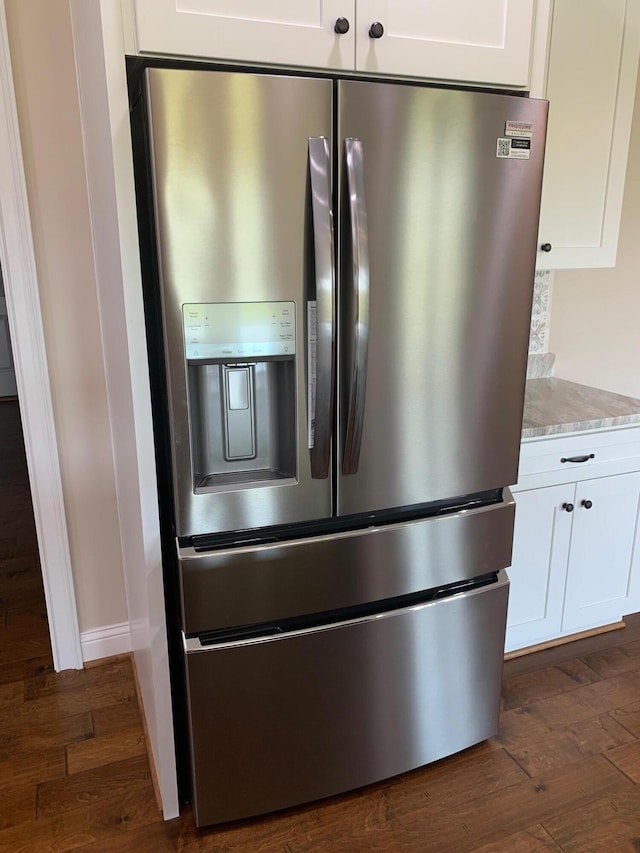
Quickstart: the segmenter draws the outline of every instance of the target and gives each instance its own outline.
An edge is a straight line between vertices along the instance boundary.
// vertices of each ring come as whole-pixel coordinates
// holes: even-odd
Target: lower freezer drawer
[[[254,640],[200,648],[197,640],[185,641],[192,759],[194,813],[197,825],[222,822],[273,811],[372,783],[455,753],[497,732],[508,590],[507,574],[500,572],[496,583],[446,598],[355,620]]]

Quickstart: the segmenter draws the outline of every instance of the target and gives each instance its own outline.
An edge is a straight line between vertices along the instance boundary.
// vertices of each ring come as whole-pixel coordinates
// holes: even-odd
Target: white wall
[[[637,88],[617,261],[614,269],[562,271],[555,273],[553,288],[549,349],[556,354],[555,376],[640,398],[640,83]]]
[[[85,174],[68,0],[6,0],[9,36],[31,216],[64,495],[80,627],[82,631],[127,621],[127,616],[111,442]]]

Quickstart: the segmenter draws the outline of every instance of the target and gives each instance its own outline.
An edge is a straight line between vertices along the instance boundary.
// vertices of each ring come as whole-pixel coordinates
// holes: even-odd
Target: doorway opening
[[[54,670],[45,597],[38,547],[10,338],[2,273],[0,269],[0,684],[20,680]]]

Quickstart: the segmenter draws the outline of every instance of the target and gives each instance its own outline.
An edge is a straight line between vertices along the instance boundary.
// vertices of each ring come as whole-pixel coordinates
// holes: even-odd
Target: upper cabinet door
[[[389,74],[523,88],[528,87],[533,23],[534,0],[437,0],[418,2],[414,0],[357,0],[356,69],[364,72]]]
[[[141,53],[174,54],[240,62],[266,63],[339,69],[353,69],[354,58],[355,0],[134,0],[137,47]],[[347,32],[336,32],[336,22],[341,19],[338,28]]]
[[[640,47],[640,3],[636,0],[556,0],[553,8],[546,91],[550,104],[539,236],[538,269],[555,269],[615,266],[630,138]]]

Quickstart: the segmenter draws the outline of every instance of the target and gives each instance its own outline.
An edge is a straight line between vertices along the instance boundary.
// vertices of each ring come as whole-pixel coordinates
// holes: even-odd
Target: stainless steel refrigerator
[[[158,453],[170,473],[170,537],[176,551],[165,570],[177,573],[195,818],[199,825],[259,814],[368,784],[459,751],[494,734],[497,727],[514,509],[508,486],[516,482],[546,122],[546,103],[515,96],[395,83],[183,67],[146,67],[140,98],[145,120],[139,143],[151,187],[147,263],[159,291],[159,373],[166,395],[164,424],[158,423]]]

